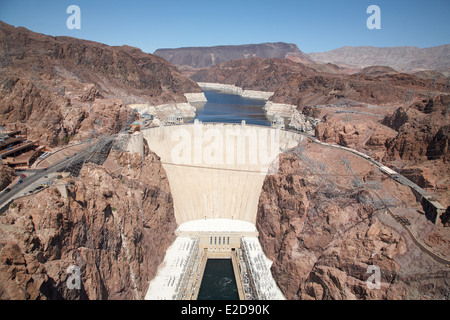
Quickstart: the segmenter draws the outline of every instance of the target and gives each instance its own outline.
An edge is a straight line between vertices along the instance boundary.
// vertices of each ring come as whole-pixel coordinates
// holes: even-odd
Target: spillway
[[[130,140],[128,150],[142,152],[142,140],[146,140],[150,149],[158,155],[167,174],[174,202],[175,217],[178,224],[177,240],[169,250],[156,278],[150,283],[146,299],[192,299],[196,297],[204,266],[207,258],[232,258],[240,285],[240,296],[245,300],[246,293],[253,292],[253,296],[281,298],[281,293],[276,290],[269,294],[256,293],[264,282],[264,288],[272,288],[274,283],[270,273],[270,263],[259,246],[254,245],[255,241],[259,244],[255,225],[259,198],[266,174],[276,174],[278,167],[278,155],[282,152],[298,145],[304,137],[300,134],[270,127],[241,124],[203,123],[196,121],[194,123],[174,126],[163,126],[146,129]],[[264,267],[270,279],[262,280],[260,271],[251,272],[253,261],[258,261],[258,267]],[[256,250],[250,255],[248,243]],[[182,266],[177,262],[183,255]],[[158,286],[162,286],[166,290],[158,290]],[[254,282],[246,287],[250,280]]]

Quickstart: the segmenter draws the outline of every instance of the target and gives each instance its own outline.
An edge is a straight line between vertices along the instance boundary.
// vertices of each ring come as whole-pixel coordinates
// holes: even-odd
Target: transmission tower
[[[363,182],[360,178],[354,171],[349,160],[344,157],[341,157],[341,161],[344,163],[347,170],[353,177],[352,182],[352,186],[355,188],[368,188],[377,190],[381,189],[381,186],[379,182],[375,181],[371,181]]]
[[[293,151],[295,154],[306,167],[307,174],[313,175],[317,185],[323,186],[326,192],[330,192],[336,189],[337,185],[328,173],[326,169],[325,165],[319,162],[315,162],[306,154],[304,146],[299,146],[293,149]]]

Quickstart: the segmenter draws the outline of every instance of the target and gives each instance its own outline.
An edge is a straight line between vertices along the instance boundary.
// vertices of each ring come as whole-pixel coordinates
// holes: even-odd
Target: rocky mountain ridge
[[[429,92],[434,90],[437,94],[447,90],[447,82],[441,79],[435,80],[419,78],[413,75],[397,72],[391,68],[383,67],[369,67],[355,74],[350,75],[340,71],[337,66],[329,65],[325,68],[318,68],[317,65],[296,63],[285,59],[272,59],[251,58],[231,61],[198,71],[189,77],[198,82],[210,82],[230,84],[247,89],[274,92],[273,96],[268,100],[278,103],[289,104],[299,107],[330,104],[349,104],[361,103],[370,104],[394,104],[404,103],[407,98],[412,100],[425,98]]]
[[[390,202],[395,213],[412,221],[414,233],[419,234],[425,243],[448,255],[449,234],[441,227],[434,226],[415,210],[415,200],[411,191],[389,179],[384,179],[360,159],[355,158],[333,148],[328,149],[304,143],[295,151],[281,155],[277,175],[266,176],[259,202],[257,221],[260,241],[266,254],[273,261],[272,274],[287,299],[345,300],[392,299],[449,299],[448,267],[438,263],[419,249],[399,224],[382,210],[382,203],[377,202],[374,192],[382,193],[385,200]],[[379,269],[379,288],[373,289],[368,284],[373,266]],[[352,174],[346,175],[344,160],[363,181],[357,187],[352,180]]]
[[[427,48],[409,47],[408,46],[398,47],[371,47],[367,46],[353,47],[348,46],[325,52],[319,52],[307,53],[311,58],[319,62],[328,63],[332,63],[338,65],[343,65],[360,68],[364,68],[370,66],[389,66],[399,71],[410,72],[428,70],[434,70],[446,73],[447,78],[450,74],[450,44]]]
[[[139,154],[112,151],[107,161],[121,168],[121,175],[112,174],[106,165],[89,164],[84,166],[78,178],[69,178],[68,195],[66,199],[56,188],[49,188],[35,195],[16,200],[0,218],[0,299],[89,299],[93,300],[108,299],[142,299],[145,295],[150,280],[155,276],[158,265],[162,262],[166,251],[175,238],[174,232],[176,227],[172,198],[167,178],[159,158],[147,149],[144,161]],[[80,288],[71,288],[69,284],[71,274],[67,269],[74,265],[80,269]]]
[[[31,139],[39,140],[42,145],[57,146],[63,141],[75,139],[90,132],[94,135],[116,133],[134,119],[132,110],[126,105],[137,103],[155,105],[187,102],[184,93],[201,93],[202,91],[195,82],[185,77],[172,65],[161,58],[129,46],[113,47],[90,41],[66,37],[54,37],[36,33],[21,27],[17,28],[0,21],[0,125],[14,124],[29,135]]]
[[[161,57],[185,70],[211,67],[217,64],[239,59],[260,57],[261,58],[285,58],[293,61],[307,63],[315,63],[312,59],[298,48],[297,45],[283,42],[275,43],[250,44],[244,45],[229,45],[206,47],[191,47],[171,49],[158,49],[153,53]]]
[[[306,77],[315,73],[314,69],[302,64],[285,59],[277,58],[263,59],[265,58],[254,57],[256,58],[250,58],[234,60],[219,64],[209,68],[201,70],[190,76],[190,78],[197,82],[202,82],[228,84],[234,85],[245,90],[253,90],[273,92],[282,86],[293,75],[299,75]]]

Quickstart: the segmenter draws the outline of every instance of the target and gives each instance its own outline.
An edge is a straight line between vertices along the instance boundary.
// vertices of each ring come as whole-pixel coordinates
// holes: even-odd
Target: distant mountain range
[[[275,43],[250,44],[246,45],[233,45],[206,47],[191,47],[172,49],[158,49],[153,53],[180,67],[181,66],[193,68],[207,68],[228,61],[238,59],[258,57],[263,58],[287,58],[294,61],[304,63],[315,63],[312,59],[298,48],[297,45],[281,42]]]
[[[310,53],[307,55],[318,62],[326,63],[330,63],[342,66],[356,67],[363,68],[370,66],[389,66],[399,71],[410,72],[426,70],[436,70],[445,73],[450,73],[450,45],[435,46],[437,47],[423,48],[405,46],[401,47],[371,47],[367,46],[351,47],[344,47],[326,52]]]
[[[101,43],[68,37],[55,37],[33,32],[22,27],[15,27],[0,21],[0,126],[15,124],[17,129],[27,133],[28,139],[39,141],[40,145],[56,146],[64,143],[70,139],[86,139],[95,134],[114,134],[121,130],[132,117],[131,109],[125,105],[139,103],[157,105],[169,103],[183,103],[187,101],[183,93],[201,93],[201,89],[195,82],[181,74],[178,69],[160,57],[145,53],[139,49],[127,46],[109,46]]]
[[[443,45],[429,48],[407,47],[370,47],[366,46],[354,47],[344,47],[326,52],[304,53],[296,45],[282,42],[272,43],[202,47],[190,47],[170,49],[158,49],[154,53],[175,65],[188,74],[193,70],[211,67],[218,64],[232,60],[257,57],[264,58],[286,58],[293,61],[308,64],[320,64],[329,63],[337,65],[343,70],[355,72],[370,66],[387,66],[393,68],[397,71],[410,73],[428,70],[438,71],[443,74],[427,74],[428,77],[440,76],[450,76],[450,45]]]

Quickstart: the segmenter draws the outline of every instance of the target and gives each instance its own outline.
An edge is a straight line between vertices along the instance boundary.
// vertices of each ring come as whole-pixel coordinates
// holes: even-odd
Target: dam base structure
[[[147,142],[150,149],[158,155],[167,174],[174,202],[175,217],[178,225],[176,232],[177,239],[168,250],[155,278],[151,281],[145,298],[154,300],[159,299],[196,299],[198,294],[207,259],[231,259],[234,271],[240,299],[285,299],[270,273],[271,261],[265,256],[258,239],[258,232],[255,226],[259,198],[266,175],[276,173],[278,168],[278,155],[282,152],[297,146],[305,136],[276,128],[242,124],[204,123],[196,121],[194,123],[175,126],[163,126],[146,129],[140,133]],[[142,150],[140,146],[133,145],[131,149]]]

